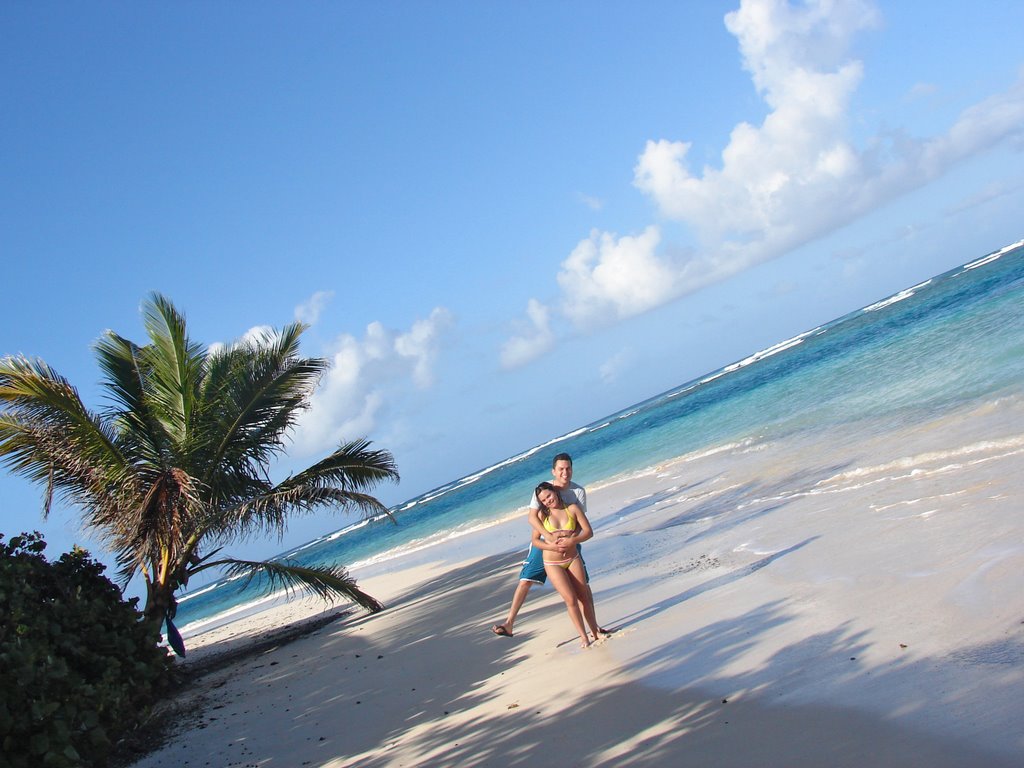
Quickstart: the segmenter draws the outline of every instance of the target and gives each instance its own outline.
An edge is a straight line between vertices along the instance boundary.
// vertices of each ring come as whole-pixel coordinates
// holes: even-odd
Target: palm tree
[[[44,362],[19,356],[0,359],[0,459],[10,470],[44,486],[44,515],[48,514],[55,494],[82,509],[85,523],[116,556],[122,587],[140,571],[146,583],[145,617],[158,633],[165,619],[170,640],[180,640],[173,625],[175,594],[196,572],[223,566],[230,574],[266,575],[268,588],[305,589],[326,599],[342,596],[373,612],[384,606],[361,590],[342,567],[305,567],[293,562],[253,562],[226,557],[214,558],[224,544],[262,534],[284,535],[289,515],[333,507],[377,514],[388,509],[367,491],[381,481],[399,479],[392,456],[362,439],[348,442],[312,466],[275,484],[269,477],[270,463],[283,453],[285,439],[329,363],[323,359],[298,357],[298,343],[305,326],[297,323],[229,347],[209,349],[188,339],[184,318],[165,297],[154,293],[142,306],[149,343],[142,347],[108,330],[95,345],[109,404],[97,413],[86,409],[74,387]]]

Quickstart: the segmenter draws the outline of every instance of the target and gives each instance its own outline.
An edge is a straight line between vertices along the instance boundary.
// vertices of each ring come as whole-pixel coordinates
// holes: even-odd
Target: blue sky
[[[936,4],[805,1],[698,2],[52,3],[0,3],[0,244],[5,284],[0,353],[40,356],[74,382],[89,405],[101,406],[91,345],[107,327],[142,342],[139,304],[152,290],[166,294],[187,316],[193,337],[209,344],[231,342],[257,327],[308,321],[303,352],[334,360],[281,472],[310,463],[342,439],[364,435],[395,454],[404,481],[378,495],[394,504],[656,394],[1024,237],[1024,60],[1015,41],[1024,26],[1024,5],[1016,1]],[[0,478],[4,534],[41,528],[54,556],[75,541],[94,547],[67,508],[40,520],[40,490],[5,473]],[[344,517],[297,519],[284,541],[247,542],[231,553],[266,557],[343,525]]]

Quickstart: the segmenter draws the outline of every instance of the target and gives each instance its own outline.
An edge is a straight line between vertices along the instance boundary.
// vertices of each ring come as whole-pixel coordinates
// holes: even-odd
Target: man
[[[496,635],[512,637],[515,619],[524,602],[532,584],[544,584],[547,578],[543,561],[543,551],[531,545],[527,557],[523,564],[507,618],[504,623],[493,625],[492,630]],[[586,514],[586,492],[583,487],[572,481],[572,459],[568,453],[560,453],[553,458],[551,471],[553,478],[552,484],[556,487],[563,502],[567,504],[578,504]],[[547,534],[537,515],[540,505],[535,495],[532,494],[528,516],[531,527],[537,529],[542,535]],[[587,587],[587,600],[592,603],[593,599],[588,582]],[[599,632],[608,633],[603,628]]]

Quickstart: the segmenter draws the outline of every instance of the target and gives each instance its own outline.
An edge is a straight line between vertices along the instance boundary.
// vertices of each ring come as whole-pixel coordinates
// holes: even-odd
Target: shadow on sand
[[[520,553],[512,553],[453,570],[396,598],[387,612],[388,632],[363,632],[386,615],[356,617],[242,661],[226,672],[196,728],[145,760],[142,765],[258,765],[264,768],[314,766],[377,768],[396,765],[394,747],[424,760],[406,764],[457,766],[760,766],[992,767],[1019,764],[982,747],[904,725],[899,718],[858,709],[778,700],[775,688],[813,665],[830,664],[829,685],[837,689],[875,674],[873,685],[904,686],[901,713],[937,705],[928,689],[910,688],[933,662],[926,659],[880,671],[863,668],[854,661],[868,649],[868,640],[842,626],[780,649],[757,670],[735,675],[725,673],[729,659],[790,618],[783,603],[766,604],[742,616],[676,638],[626,663],[629,681],[602,684],[576,704],[551,718],[526,704],[512,708],[494,700],[485,683],[498,675],[514,673],[537,661],[524,653],[520,639],[495,638],[489,631],[489,618],[510,596],[510,573]],[[658,611],[740,579],[806,544],[807,540],[763,560],[712,579],[626,619],[634,625]],[[255,732],[252,726],[270,714],[274,726],[267,732]],[[963,691],[946,690],[943,700],[950,706]],[[698,670],[703,678],[697,687],[686,683]],[[534,610],[561,611],[559,604]]]

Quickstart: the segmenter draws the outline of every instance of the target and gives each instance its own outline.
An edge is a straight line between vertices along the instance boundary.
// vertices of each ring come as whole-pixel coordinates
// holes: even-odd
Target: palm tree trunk
[[[143,613],[143,620],[156,626],[158,635],[160,625],[169,613],[173,618],[176,602],[173,597],[173,591],[165,584],[147,582],[147,598]]]

